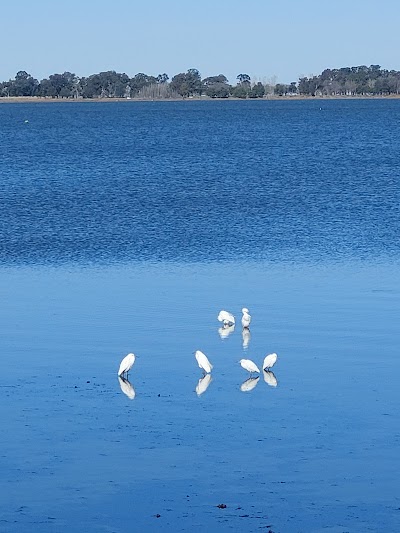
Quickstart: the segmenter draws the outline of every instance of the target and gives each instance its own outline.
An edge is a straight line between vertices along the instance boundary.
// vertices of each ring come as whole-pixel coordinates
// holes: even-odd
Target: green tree
[[[15,77],[15,80],[12,81],[9,86],[9,96],[33,96],[36,94],[39,84],[38,80],[34,78],[29,74],[25,71],[18,71]]]
[[[252,87],[249,93],[249,97],[252,98],[262,98],[265,94],[265,88],[261,82],[258,82]]]
[[[167,83],[169,79],[168,75],[165,73],[161,74],[159,74],[156,79],[156,83],[160,84]]]
[[[82,96],[85,98],[97,98],[99,97],[104,98],[125,97],[128,84],[129,86],[130,78],[124,73],[116,73],[114,70],[92,75],[87,78],[83,78],[79,81],[82,88]]]
[[[190,69],[185,73],[180,73],[176,75],[172,78],[170,86],[172,90],[176,92],[183,97],[188,97],[197,94],[201,94],[203,87],[200,74],[197,69]]]
[[[39,86],[38,93],[41,96],[45,96],[67,98],[71,97],[76,96],[76,88],[79,82],[79,80],[75,74],[69,72],[65,72],[62,74],[54,74],[49,76],[49,79],[45,79],[41,81]]]
[[[238,85],[232,88],[232,96],[238,98],[244,99],[247,98],[248,93],[248,89],[244,86],[242,85]]]
[[[143,73],[137,73],[132,79],[131,77],[130,84],[131,90],[133,95],[138,95],[143,89],[144,88],[149,86],[155,83],[157,83],[157,78],[148,75]]]
[[[251,79],[249,75],[247,74],[238,74],[236,79],[238,80],[238,84],[243,85],[250,87],[251,83]]]
[[[227,98],[230,94],[231,88],[226,77],[222,74],[210,77],[203,79],[202,83],[205,90],[206,95],[212,98]]]

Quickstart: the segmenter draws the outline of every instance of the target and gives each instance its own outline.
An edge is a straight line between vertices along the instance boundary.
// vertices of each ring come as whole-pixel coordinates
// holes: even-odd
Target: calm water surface
[[[400,368],[399,304],[400,224],[400,101],[364,101],[24,104],[0,106],[0,346],[2,366],[0,389],[3,430],[0,435],[0,531],[54,532],[199,531],[350,532],[400,531],[400,497],[398,485],[400,430],[398,379]],[[224,307],[239,316],[241,307],[248,306],[253,317],[247,348],[239,323],[230,335],[221,339],[216,314]],[[250,383],[238,360],[247,356],[261,366],[264,355],[274,351],[279,355],[273,373]],[[215,367],[208,388],[198,396],[201,373],[192,354],[198,348],[206,353]],[[121,358],[131,350],[139,355],[127,385],[119,382],[116,374]]]

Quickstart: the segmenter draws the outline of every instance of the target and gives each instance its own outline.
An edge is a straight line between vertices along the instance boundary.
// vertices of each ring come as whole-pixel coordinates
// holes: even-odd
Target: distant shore
[[[378,96],[357,95],[351,96],[337,95],[339,96],[311,96],[305,95],[283,96],[277,96],[273,95],[261,98],[248,98],[244,99],[231,97],[225,98],[211,98],[206,96],[202,97],[174,98],[157,99],[125,98],[79,98],[75,99],[71,98],[28,97],[0,97],[0,104],[19,103],[63,103],[112,102],[152,102],[203,101],[258,101],[281,101],[304,100],[358,100],[363,99],[367,100],[388,99],[400,99],[400,94],[396,95]]]

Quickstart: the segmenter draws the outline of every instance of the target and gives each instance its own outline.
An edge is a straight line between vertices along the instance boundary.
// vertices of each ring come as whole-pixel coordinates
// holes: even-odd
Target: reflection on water
[[[118,376],[118,378],[121,390],[128,398],[132,400],[134,399],[136,394],[134,389],[132,385],[129,381],[129,380],[124,378],[120,376]]]
[[[243,328],[242,333],[243,345],[243,349],[247,349],[251,339],[251,334],[249,329],[247,328]]]
[[[229,326],[224,326],[219,328],[218,331],[219,334],[221,339],[225,339],[229,337],[230,334],[234,332],[235,326],[236,325],[233,325]]]
[[[256,386],[260,378],[260,376],[256,376],[258,377],[251,377],[246,380],[241,384],[240,389],[243,392],[248,392],[253,390]]]
[[[208,388],[212,380],[212,378],[211,374],[206,374],[206,375],[199,379],[198,383],[195,390],[198,396],[202,395]]]
[[[278,384],[276,377],[272,371],[269,371],[263,370],[264,380],[269,386],[276,387]]]

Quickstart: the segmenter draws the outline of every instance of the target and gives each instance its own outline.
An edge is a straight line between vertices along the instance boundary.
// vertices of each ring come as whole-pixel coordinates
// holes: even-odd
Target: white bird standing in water
[[[231,326],[235,324],[235,317],[230,313],[224,310],[221,310],[217,317],[218,321],[222,322],[224,326]]]
[[[260,373],[260,371],[256,364],[252,361],[249,359],[241,359],[239,362],[242,367],[250,373],[250,375],[254,372]]]
[[[132,353],[128,353],[123,359],[120,364],[119,370],[118,372],[118,376],[124,376],[124,374],[128,375],[128,373],[132,367],[135,361],[136,356]]]
[[[268,370],[273,367],[277,360],[277,355],[276,353],[272,353],[270,354],[265,356],[263,364],[263,370]]]
[[[243,328],[249,328],[251,320],[251,315],[249,314],[249,310],[246,308],[242,308],[242,314],[243,312],[242,320],[241,320]]]
[[[198,349],[195,353],[195,357],[197,361],[198,365],[204,372],[205,373],[210,373],[213,367],[213,366],[210,362],[205,354],[199,350]]]

